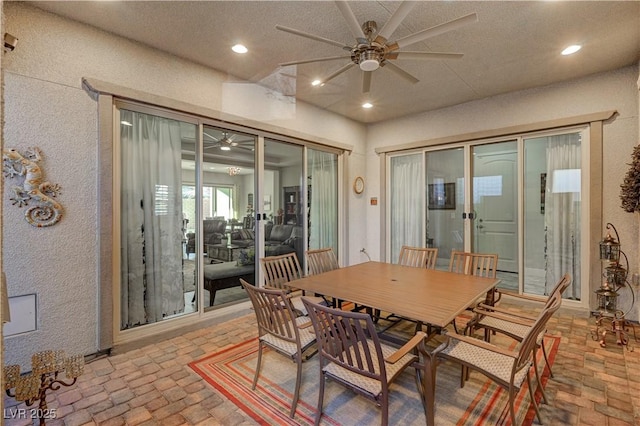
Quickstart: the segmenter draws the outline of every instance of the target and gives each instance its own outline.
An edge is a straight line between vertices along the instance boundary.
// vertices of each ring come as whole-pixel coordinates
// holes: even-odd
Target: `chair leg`
[[[533,366],[535,374],[538,387],[539,388],[542,395],[543,400],[545,404],[548,404],[548,401],[543,386],[538,368],[536,353],[535,348],[532,354],[533,362]]]
[[[529,392],[536,415],[541,426],[543,423],[541,417],[541,416],[538,405],[535,399],[534,390],[533,392],[531,380],[529,373],[527,373],[527,385],[528,383]]]
[[[469,368],[467,367],[463,364],[461,364],[461,371],[460,388],[463,388],[466,381],[468,380],[469,376]]]
[[[315,420],[315,426],[319,426],[321,417],[322,417],[323,407],[323,400],[325,384],[325,377],[324,372],[321,371],[320,376],[319,390],[318,395],[318,399],[317,412]]]
[[[544,343],[544,337],[543,339],[540,346],[541,346],[545,362],[547,367],[549,371],[549,375],[552,379],[554,377],[553,374],[550,362],[549,362],[547,354]]]
[[[389,412],[388,390],[387,388],[387,392],[383,391],[381,404],[382,402],[381,411],[381,426],[388,426],[389,420],[388,422]]]
[[[510,385],[508,391],[509,405],[509,409],[511,421],[512,426],[513,425],[517,425],[516,419],[515,408],[515,398],[516,394],[515,389],[513,385]]]
[[[302,369],[302,356],[301,353],[297,360],[296,358],[297,367],[297,371],[295,387],[290,414],[290,418],[294,418],[297,404],[299,397],[299,393],[301,381]]]
[[[259,346],[257,362],[255,374],[252,386],[252,389],[255,390],[257,383],[261,367],[262,355],[262,344],[259,340]]]
[[[424,376],[422,380],[423,384],[422,388],[423,404],[427,426],[435,426],[435,394],[437,366],[437,358],[427,353],[424,358],[424,366],[423,372]]]

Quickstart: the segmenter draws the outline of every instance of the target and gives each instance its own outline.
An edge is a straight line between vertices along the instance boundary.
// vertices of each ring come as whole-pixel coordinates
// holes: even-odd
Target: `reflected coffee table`
[[[206,245],[208,258],[212,260],[212,264],[214,259],[227,262],[234,261],[238,260],[239,254],[241,249],[246,249],[246,247],[234,245],[220,244],[214,244],[212,245]]]

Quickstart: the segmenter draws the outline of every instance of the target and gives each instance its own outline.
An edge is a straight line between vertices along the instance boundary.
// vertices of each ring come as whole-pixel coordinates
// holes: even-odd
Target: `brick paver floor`
[[[84,373],[74,386],[49,393],[49,408],[55,409],[55,418],[47,421],[49,426],[105,425],[239,425],[256,423],[235,405],[215,390],[188,367],[188,363],[212,352],[257,336],[254,314],[250,314],[123,353],[87,361]],[[546,425],[583,425],[616,426],[640,424],[640,343],[635,344],[639,349],[631,351],[616,344],[613,336],[608,337],[605,349],[590,337],[595,322],[584,313],[563,309],[549,322],[549,333],[561,336],[561,344],[553,367],[554,377],[549,380],[546,387],[550,405],[541,405],[541,411]],[[28,425],[32,422],[24,419],[8,419],[12,410],[25,409],[24,403],[18,406],[12,398],[5,397],[5,424],[9,426]]]

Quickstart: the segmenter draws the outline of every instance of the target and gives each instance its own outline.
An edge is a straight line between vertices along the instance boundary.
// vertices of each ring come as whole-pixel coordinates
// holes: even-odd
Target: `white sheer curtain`
[[[573,279],[571,287],[563,294],[567,297],[580,300],[581,279],[580,274],[580,185],[579,171],[581,167],[581,146],[579,134],[556,135],[548,139],[546,153],[547,171],[545,205],[546,250],[546,276],[545,291],[547,295],[565,273],[570,273]]]
[[[424,226],[422,222],[422,213],[425,207],[423,199],[424,198],[425,184],[421,179],[422,159],[422,154],[392,157],[390,164],[390,200],[391,262],[397,262],[402,245],[417,246],[423,246]]]
[[[308,149],[308,163],[307,167],[310,181],[309,242],[309,249],[332,247],[336,255],[338,250],[337,237],[337,214],[338,210],[337,181],[337,154]]]
[[[184,310],[184,301],[182,275],[182,238],[181,175],[181,140],[180,123],[166,118],[122,110],[121,119],[131,125],[121,125],[121,169],[121,328],[126,329],[138,325],[155,322]]]

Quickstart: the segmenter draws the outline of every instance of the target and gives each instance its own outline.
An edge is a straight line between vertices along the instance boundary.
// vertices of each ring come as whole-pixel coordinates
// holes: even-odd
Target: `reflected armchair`
[[[202,221],[203,233],[203,252],[206,252],[206,245],[220,244],[224,238],[227,224],[226,220],[212,219]],[[187,233],[186,238],[187,238],[186,251],[187,256],[192,253],[196,253],[196,233]]]

